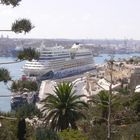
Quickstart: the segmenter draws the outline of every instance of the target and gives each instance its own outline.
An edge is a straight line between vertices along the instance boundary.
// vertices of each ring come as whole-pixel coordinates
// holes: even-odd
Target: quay
[[[75,89],[77,92],[78,95],[80,92],[85,94],[87,95],[91,94],[90,95],[96,94],[102,90],[109,90],[110,82],[109,84],[110,79],[108,75],[108,71],[107,70],[106,65],[103,64],[101,65],[96,66],[96,70],[97,71],[93,70],[83,73],[76,75],[75,75],[68,77],[57,79],[46,80],[42,81],[40,88],[39,95],[39,97],[41,100],[45,98],[48,92],[49,93],[53,93],[54,89],[54,85],[55,86],[60,82],[69,82],[76,83]],[[131,74],[131,69],[127,67],[121,67],[123,68],[115,67],[115,71],[113,71],[113,80],[116,81],[112,86],[113,89],[119,88],[121,85],[120,79],[125,78],[129,79]],[[78,80],[79,80],[79,82],[75,82]]]

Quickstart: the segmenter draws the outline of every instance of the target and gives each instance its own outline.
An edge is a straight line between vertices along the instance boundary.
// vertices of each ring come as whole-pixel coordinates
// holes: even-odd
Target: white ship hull
[[[48,72],[50,71],[46,69],[34,69],[24,68],[23,71],[26,75],[31,76],[36,76],[43,75]]]
[[[82,59],[72,60],[63,60],[63,63],[59,64],[59,67],[57,67],[58,64],[56,60],[55,63],[52,62],[45,64],[44,65],[45,68],[41,68],[43,69],[36,67],[25,67],[24,65],[23,71],[26,75],[31,76],[41,76],[51,71],[53,72],[56,77],[62,76],[64,75],[68,75],[74,73],[79,73],[77,72],[81,73],[79,72],[84,71],[91,69],[94,69],[95,67],[94,63],[93,62],[92,58],[89,58],[87,61],[86,58]]]

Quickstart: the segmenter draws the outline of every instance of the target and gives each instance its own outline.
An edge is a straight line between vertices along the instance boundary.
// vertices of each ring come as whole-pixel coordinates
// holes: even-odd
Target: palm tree
[[[92,102],[100,108],[102,113],[100,114],[102,114],[101,117],[105,119],[107,119],[108,115],[108,107],[109,97],[109,93],[108,92],[103,90],[104,91],[100,91],[97,95],[91,96],[89,102]]]
[[[100,91],[97,95],[94,95],[89,97],[89,103],[93,103],[94,106],[101,111],[101,116],[97,117],[99,116],[96,117],[106,122],[108,117],[108,115],[109,111],[108,113],[109,106],[108,108],[109,102],[109,92],[104,90]],[[121,104],[120,102],[121,96],[119,95],[112,94],[111,97],[111,109],[112,115],[113,115],[117,114],[115,113],[118,109],[119,108],[120,110]]]
[[[42,109],[42,112],[46,111],[45,115],[44,116],[46,123],[52,129],[56,131],[63,130],[68,128],[77,129],[76,122],[78,120],[82,118],[85,118],[85,116],[82,112],[82,110],[87,108],[88,107],[86,103],[84,101],[80,100],[84,95],[76,95],[76,91],[74,89],[73,91],[73,86],[71,83],[67,83],[63,82],[64,83],[60,83],[55,87],[54,94],[50,94],[50,92],[45,99],[42,102],[44,105]]]

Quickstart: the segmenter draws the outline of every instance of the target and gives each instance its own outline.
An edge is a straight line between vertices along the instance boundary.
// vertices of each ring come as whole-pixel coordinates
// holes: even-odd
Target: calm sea
[[[19,79],[22,75],[23,74],[21,70],[22,67],[25,62],[19,62],[21,63],[17,63],[5,65],[0,65],[0,67],[3,67],[8,69],[12,77],[12,79]],[[0,97],[0,111],[6,111],[4,112],[10,111],[11,107],[10,109],[10,97]],[[101,56],[97,57],[95,57],[95,63],[97,64],[101,64],[105,62],[105,60],[110,58],[108,54],[102,54]],[[8,89],[6,85],[2,82],[0,82],[0,95],[4,95],[11,94],[11,93]],[[122,58],[127,58],[133,56],[140,56],[140,53],[132,53],[130,54],[116,54],[114,55],[115,59]],[[15,60],[15,58],[9,57],[0,57],[0,63],[5,62],[9,62],[10,60],[10,62]]]

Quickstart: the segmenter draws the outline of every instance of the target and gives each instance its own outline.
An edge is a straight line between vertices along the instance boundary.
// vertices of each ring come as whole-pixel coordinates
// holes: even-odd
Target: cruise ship
[[[37,50],[40,52],[40,56],[39,60],[37,60],[27,61],[23,67],[23,71],[26,75],[31,76],[41,76],[53,78],[60,78],[65,77],[83,72],[90,70],[95,69],[94,61],[92,51],[91,51],[88,49],[81,47],[80,44],[75,44],[69,49],[67,49],[62,46],[48,47],[50,48],[44,47],[46,46],[42,44],[40,48]]]

